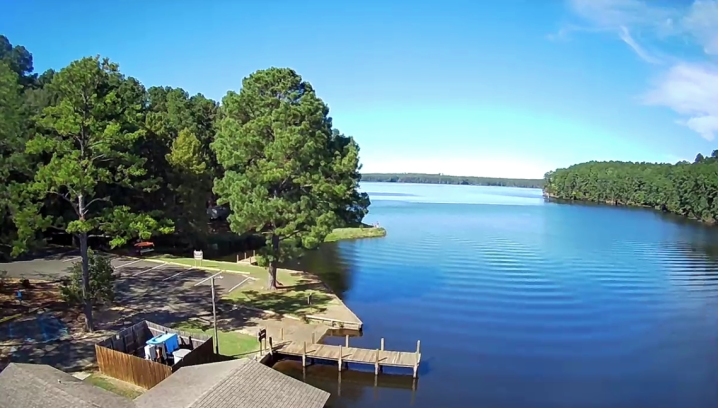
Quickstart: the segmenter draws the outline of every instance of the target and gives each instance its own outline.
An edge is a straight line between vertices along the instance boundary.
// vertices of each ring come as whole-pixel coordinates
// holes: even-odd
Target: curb
[[[224,272],[239,274],[244,275],[251,275],[251,273],[247,272],[229,270],[211,267],[196,266],[192,266],[180,263],[170,261],[166,261],[157,259],[137,258],[132,258],[135,259],[150,262],[158,263],[167,264],[184,267],[192,269],[199,269],[211,271]]]

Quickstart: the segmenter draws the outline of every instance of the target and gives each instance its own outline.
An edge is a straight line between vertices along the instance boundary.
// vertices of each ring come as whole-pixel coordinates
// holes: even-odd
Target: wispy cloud
[[[629,31],[625,26],[621,26],[619,32],[619,37],[642,59],[647,62],[653,64],[661,64],[662,62],[660,59],[651,55],[641,46],[634,40]]]
[[[718,132],[718,68],[712,56],[718,55],[718,0],[696,0],[691,4],[685,3],[681,6],[677,1],[675,7],[664,7],[651,0],[568,0],[569,7],[582,20],[584,25],[594,30],[615,35],[631,48],[643,60],[652,64],[670,63],[671,67],[653,83],[652,87],[643,98],[643,103],[668,107],[682,116],[676,123],[686,126],[708,140],[713,140]],[[650,51],[635,38],[640,38],[659,46],[663,40],[677,37],[682,38],[700,47],[706,55],[705,62],[700,64],[682,61],[674,57],[665,57],[654,51]],[[564,36],[570,31],[562,31]],[[637,37],[633,33],[642,34]]]

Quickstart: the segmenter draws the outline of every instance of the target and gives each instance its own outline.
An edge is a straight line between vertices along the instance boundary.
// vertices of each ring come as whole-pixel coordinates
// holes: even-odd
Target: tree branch
[[[47,191],[44,193],[49,194],[53,194],[61,198],[71,205],[75,212],[78,212],[78,209],[75,203],[65,194],[61,194],[57,192],[53,191]]]
[[[110,197],[102,197],[100,198],[96,198],[92,200],[85,206],[85,210],[87,210],[93,203],[101,201],[107,202],[111,202]]]

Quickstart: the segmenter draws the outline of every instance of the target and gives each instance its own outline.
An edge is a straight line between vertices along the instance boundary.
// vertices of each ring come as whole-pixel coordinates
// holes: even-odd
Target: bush
[[[98,255],[90,255],[89,262],[90,292],[87,295],[88,300],[94,305],[106,301],[110,301],[114,299],[114,282],[113,269],[110,259],[106,257]],[[83,305],[82,288],[82,262],[75,262],[70,268],[70,278],[64,281],[61,290],[62,297],[67,302],[74,305]]]

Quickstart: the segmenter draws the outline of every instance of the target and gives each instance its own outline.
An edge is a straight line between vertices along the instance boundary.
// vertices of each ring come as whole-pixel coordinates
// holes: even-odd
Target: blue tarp
[[[159,345],[164,343],[166,348],[167,353],[170,354],[175,350],[179,349],[179,339],[176,333],[166,333],[161,335],[156,336],[150,339],[145,343],[148,345]]]

